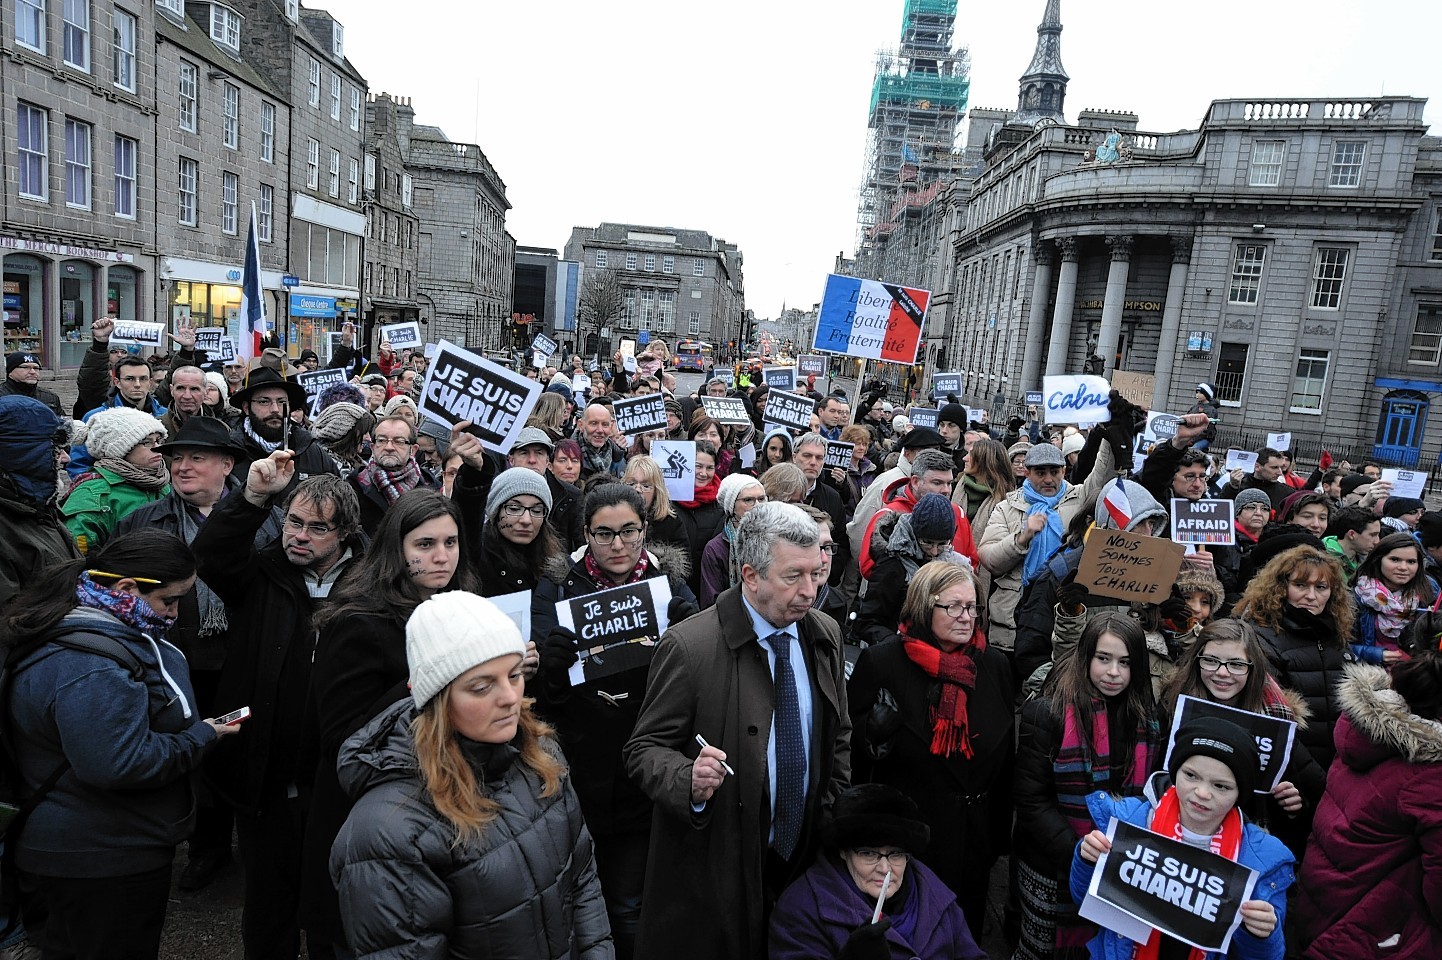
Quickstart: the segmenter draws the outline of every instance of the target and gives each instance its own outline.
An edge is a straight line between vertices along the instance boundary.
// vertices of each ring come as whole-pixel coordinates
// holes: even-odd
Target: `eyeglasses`
[[[963,616],[973,618],[977,615],[978,607],[977,603],[965,603],[954,602],[946,604],[933,603],[933,608],[942,610],[953,619],[961,619]]]
[[[507,517],[519,517],[524,513],[529,513],[532,518],[543,519],[546,514],[546,508],[542,502],[528,506],[512,499],[503,505],[500,512]]]
[[[952,540],[919,540],[918,543],[922,548],[929,548],[935,550],[943,550],[952,545]]]
[[[899,850],[887,853],[867,848],[859,848],[852,851],[853,856],[863,865],[869,867],[876,867],[884,858],[890,866],[902,866],[909,862],[910,854]]]
[[[603,528],[588,531],[588,535],[600,545],[610,546],[618,537],[623,544],[633,545],[641,541],[644,535],[644,528],[629,527],[619,531]]]
[[[761,495],[746,497],[738,497],[735,503],[739,506],[753,506],[759,503],[765,503],[768,499],[766,495]]]
[[[407,447],[412,445],[412,441],[404,437],[395,438],[385,437],[376,437],[373,442],[375,446],[384,446]]]
[[[1202,655],[1198,657],[1198,661],[1203,671],[1215,673],[1223,669],[1230,674],[1236,676],[1245,676],[1250,672],[1251,662],[1246,660],[1224,660],[1208,655]]]
[[[165,441],[165,436],[161,434],[153,434],[137,442],[136,445],[145,448],[150,449],[161,444]]]
[[[626,482],[629,487],[638,491],[654,489],[654,485],[651,482],[642,480],[633,480]]]
[[[335,532],[338,528],[332,525],[315,522],[305,522],[293,515],[287,515],[282,523],[285,529],[296,531],[303,529],[312,537],[321,538]]]
[[[837,546],[834,542],[820,545],[820,550],[824,553],[830,556],[834,556],[837,550]]]

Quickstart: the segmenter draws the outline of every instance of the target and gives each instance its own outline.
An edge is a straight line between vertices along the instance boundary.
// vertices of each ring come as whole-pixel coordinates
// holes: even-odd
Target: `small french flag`
[[[1121,481],[1117,479],[1107,484],[1103,501],[1104,505],[1118,530],[1126,530],[1130,524],[1132,515],[1129,499]]]

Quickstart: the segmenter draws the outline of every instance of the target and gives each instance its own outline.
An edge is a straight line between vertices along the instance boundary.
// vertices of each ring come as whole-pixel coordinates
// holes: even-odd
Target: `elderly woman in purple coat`
[[[986,955],[975,943],[953,893],[923,864],[911,857],[929,842],[929,827],[918,819],[916,803],[893,787],[877,784],[861,784],[848,789],[836,801],[822,831],[824,850],[815,863],[782,893],[772,914],[769,935],[769,960],[892,960],[897,957],[924,960],[985,960]],[[885,889],[879,919],[872,918]]]

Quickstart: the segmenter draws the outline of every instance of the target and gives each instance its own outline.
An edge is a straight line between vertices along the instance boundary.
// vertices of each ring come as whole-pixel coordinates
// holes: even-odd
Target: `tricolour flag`
[[[268,330],[264,297],[261,286],[256,210],[253,202],[247,237],[242,284],[242,292],[239,315],[240,327],[237,343],[237,362],[243,363],[261,354],[261,341]]]
[[[1132,516],[1132,508],[1125,490],[1122,484],[1118,479],[1107,484],[1103,501],[1105,508],[1111,517],[1118,530],[1127,530],[1131,522]]]

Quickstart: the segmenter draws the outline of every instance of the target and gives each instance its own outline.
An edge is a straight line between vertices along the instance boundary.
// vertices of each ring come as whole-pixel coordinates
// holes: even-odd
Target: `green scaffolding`
[[[903,15],[903,31],[909,25],[916,15],[931,15],[955,18],[958,5],[957,0],[906,0]]]
[[[890,74],[877,74],[874,83],[869,115],[874,119],[879,104],[884,102],[914,109],[922,101],[928,101],[932,110],[947,109],[964,111],[968,102],[969,82],[968,77],[913,73],[904,75]]]

